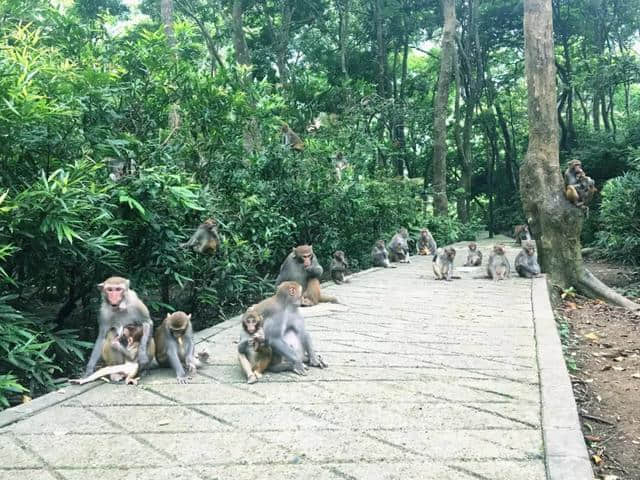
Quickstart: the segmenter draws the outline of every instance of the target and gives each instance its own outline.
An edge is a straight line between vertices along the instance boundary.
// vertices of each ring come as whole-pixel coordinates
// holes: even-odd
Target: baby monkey
[[[145,326],[148,329],[148,325],[140,326],[142,325],[129,324],[124,327],[120,335],[116,332],[115,336],[113,340],[113,344],[117,343],[118,349],[125,357],[125,362],[122,364],[103,367],[94,373],[84,378],[76,379],[70,379],[69,382],[73,384],[83,384],[94,381],[102,377],[109,376],[112,381],[119,381],[124,378],[126,384],[130,384],[137,385],[139,379],[137,376],[139,370],[139,366],[137,360],[138,349],[142,338]]]
[[[535,251],[535,243],[532,241],[523,242],[523,248],[518,254],[515,259],[515,269],[520,277],[529,278],[538,277],[541,271]]]
[[[482,252],[478,250],[477,244],[475,242],[471,242],[468,246],[468,253],[467,260],[464,266],[480,266],[482,263]]]
[[[238,359],[243,370],[247,378],[247,383],[251,384],[256,383],[263,373],[269,366],[272,359],[272,349],[266,345],[265,335],[263,326],[264,322],[263,316],[259,314],[255,308],[251,305],[243,315],[241,320],[243,331],[238,346]]]
[[[453,263],[455,258],[456,252],[455,248],[451,247],[446,247],[444,248],[440,248],[436,251],[436,255],[433,261],[433,269],[436,280],[444,280],[451,281],[453,270]]]
[[[490,254],[487,266],[487,272],[489,277],[495,281],[502,280],[510,277],[510,264],[505,254],[505,247],[502,245],[495,245],[491,254]]]

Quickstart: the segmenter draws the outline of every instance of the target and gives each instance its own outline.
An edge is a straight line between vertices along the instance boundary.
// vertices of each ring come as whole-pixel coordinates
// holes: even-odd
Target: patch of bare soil
[[[565,356],[569,367],[585,439],[597,478],[609,480],[640,480],[640,317],[626,310],[582,297],[567,295],[555,309],[565,349]],[[640,281],[640,272],[609,264],[590,262],[588,268],[605,283],[623,290],[638,291],[634,284]]]

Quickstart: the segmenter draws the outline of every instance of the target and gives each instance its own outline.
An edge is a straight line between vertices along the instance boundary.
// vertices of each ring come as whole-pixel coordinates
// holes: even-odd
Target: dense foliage
[[[521,9],[519,1],[458,2],[459,34],[458,63],[450,97],[447,168],[449,216],[433,217],[431,171],[433,100],[439,69],[440,2],[431,0],[366,2],[283,0],[221,2],[194,0],[174,0],[174,18],[162,18],[157,1],[82,0],[58,2],[6,0],[0,3],[0,352],[0,403],[54,387],[54,377],[77,370],[87,340],[93,340],[98,297],[95,285],[111,274],[128,276],[157,319],[172,308],[193,312],[197,329],[213,324],[272,291],[279,264],[294,244],[310,242],[326,268],[333,250],[344,249],[354,270],[370,266],[369,249],[377,238],[389,238],[398,227],[406,225],[414,236],[426,225],[440,244],[472,238],[479,229],[505,233],[523,221],[518,191],[518,167],[527,144],[526,95],[523,79]],[[640,142],[639,62],[632,50],[640,1],[590,11],[591,1],[555,1],[563,160],[579,157],[600,188],[606,180],[625,174]],[[603,209],[591,208],[591,237],[605,224],[599,239],[610,253],[639,260],[637,222],[620,217],[620,209],[638,193],[637,173],[629,173],[602,188]],[[215,256],[205,256],[178,247],[207,216],[218,219],[222,242]],[[299,153],[283,144],[280,129],[284,121],[300,134],[307,148]],[[340,158],[348,162],[339,177],[334,169]],[[231,3],[239,4],[242,24],[232,14]],[[120,166],[125,174],[113,180],[114,166]]]

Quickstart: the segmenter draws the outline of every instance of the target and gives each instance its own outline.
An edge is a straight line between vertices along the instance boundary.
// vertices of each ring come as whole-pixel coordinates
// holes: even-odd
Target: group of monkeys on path
[[[71,383],[83,384],[107,376],[114,381],[124,380],[127,384],[137,384],[139,372],[154,366],[171,367],[175,372],[178,383],[186,383],[209,356],[204,352],[196,354],[190,315],[180,311],[169,314],[155,331],[148,309],[131,288],[129,280],[121,277],[111,277],[98,285],[102,298],[98,317],[99,331],[82,379],[71,380]],[[304,376],[308,365],[324,369],[327,365],[314,349],[299,307],[316,305],[321,302],[339,303],[335,297],[325,295],[321,292],[320,281],[323,272],[311,245],[301,245],[293,248],[282,264],[276,281],[277,289],[274,295],[248,308],[241,318],[242,331],[238,346],[238,359],[248,383],[256,383],[266,369],[273,372],[291,371]],[[421,255],[434,255],[433,268],[436,279],[451,280],[456,250],[452,247],[438,248],[429,230],[423,228],[417,242],[417,252]],[[387,250],[384,240],[377,240],[371,253],[374,266],[393,268],[391,262],[410,263],[408,231],[401,227],[393,237]],[[183,245],[199,251],[217,248],[218,239],[215,220],[210,219],[201,225],[190,241]],[[515,268],[520,276],[531,278],[540,273],[533,242],[526,240],[515,261]],[[510,276],[510,265],[502,245],[495,245],[488,261],[486,274],[496,281]],[[331,278],[338,284],[348,281],[345,277],[348,266],[343,251],[336,251],[330,266]],[[481,266],[482,254],[473,241],[468,247],[467,266]],[[99,359],[106,366],[94,372]],[[202,232],[216,232],[213,237]]]

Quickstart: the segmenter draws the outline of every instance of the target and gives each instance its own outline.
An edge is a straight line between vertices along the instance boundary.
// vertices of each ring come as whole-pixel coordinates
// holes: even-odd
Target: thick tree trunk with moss
[[[434,214],[446,217],[448,213],[448,202],[446,190],[446,157],[447,153],[446,134],[446,124],[448,100],[455,53],[455,35],[456,17],[454,0],[442,0],[444,16],[444,25],[441,46],[441,53],[440,70],[435,101],[434,116],[433,178]]]
[[[574,206],[565,198],[563,177],[559,165],[558,122],[557,124],[555,61],[554,55],[551,0],[525,0],[524,8],[525,60],[528,95],[529,144],[525,159],[520,169],[520,183],[523,206],[537,243],[539,260],[543,271],[549,275],[553,284],[565,288],[572,286],[585,295],[600,297],[613,303],[633,309],[640,309],[640,306],[618,294],[598,280],[585,268],[582,260],[580,238],[583,221],[583,211]]]

